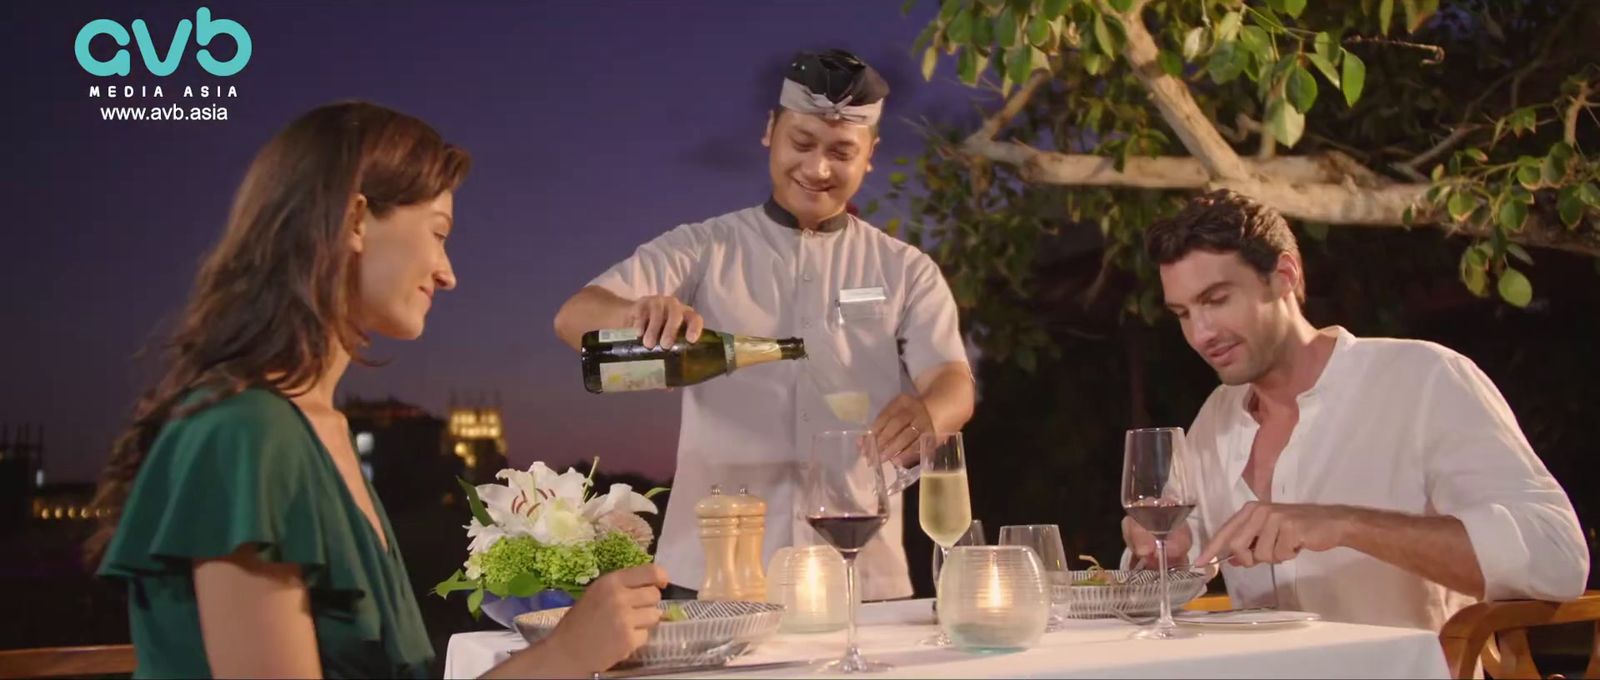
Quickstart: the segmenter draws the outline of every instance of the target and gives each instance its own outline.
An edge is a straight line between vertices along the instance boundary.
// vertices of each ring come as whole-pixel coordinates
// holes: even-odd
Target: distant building
[[[471,405],[458,405],[452,400],[449,418],[449,430],[453,454],[462,461],[465,479],[474,484],[493,483],[497,473],[508,465],[507,443],[504,431],[502,412],[499,406]]]
[[[451,454],[445,421],[417,406],[393,399],[374,401],[353,398],[345,400],[339,409],[346,414],[363,472],[372,483],[387,510],[401,510],[422,505],[453,504],[458,487],[456,479],[463,474],[460,460]]]
[[[19,527],[31,518],[40,518],[40,508],[35,497],[45,485],[44,460],[45,453],[43,427],[38,425],[21,424],[14,429],[8,424],[0,424],[0,533],[7,533]],[[61,515],[65,518],[67,508],[63,507]],[[47,508],[45,515],[51,515]]]

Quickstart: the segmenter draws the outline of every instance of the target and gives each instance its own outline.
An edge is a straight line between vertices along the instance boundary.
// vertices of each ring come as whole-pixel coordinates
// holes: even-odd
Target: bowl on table
[[[683,616],[683,620],[664,620],[652,630],[645,644],[614,668],[701,666],[722,664],[754,648],[774,634],[781,622],[783,607],[777,604],[743,601],[672,600],[659,602],[658,607],[666,618],[670,607],[677,607]],[[515,628],[531,645],[549,636],[570,607],[526,613],[515,618]]]
[[[1057,583],[1053,585],[1055,602],[1065,603],[1065,617],[1079,619],[1114,618],[1117,611],[1129,616],[1153,616],[1159,613],[1161,587],[1158,572],[1151,570],[1075,570],[1070,572],[1067,584]],[[1172,609],[1176,610],[1205,592],[1211,574],[1203,570],[1193,569],[1175,569],[1168,572],[1169,598]]]

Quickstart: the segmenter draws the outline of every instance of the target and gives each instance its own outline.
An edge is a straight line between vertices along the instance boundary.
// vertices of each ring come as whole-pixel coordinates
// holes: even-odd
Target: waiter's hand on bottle
[[[677,337],[679,330],[686,327],[686,341],[693,342],[698,339],[704,327],[704,319],[693,308],[671,295],[641,297],[635,301],[629,312],[627,322],[640,334],[643,345],[648,348],[671,346]]]
[[[880,456],[885,460],[894,461],[902,467],[911,467],[920,463],[920,452],[917,446],[920,435],[934,432],[934,427],[929,410],[920,398],[902,393],[884,407],[872,425]]]

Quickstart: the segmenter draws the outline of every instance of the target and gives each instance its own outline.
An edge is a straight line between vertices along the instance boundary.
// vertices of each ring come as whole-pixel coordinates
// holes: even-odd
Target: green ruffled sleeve
[[[136,577],[142,574],[192,569],[193,560],[227,556],[245,544],[258,546],[262,560],[301,564],[308,586],[326,585],[328,558],[317,515],[316,484],[312,483],[319,452],[307,436],[291,404],[270,392],[251,389],[225,399],[189,417],[170,422],[154,442],[131,493],[100,573],[107,576]]]

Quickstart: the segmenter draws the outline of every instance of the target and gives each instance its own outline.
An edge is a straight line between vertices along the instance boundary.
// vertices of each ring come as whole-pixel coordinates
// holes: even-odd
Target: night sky
[[[673,227],[758,203],[767,196],[766,151],[759,143],[767,109],[776,103],[783,65],[794,50],[842,47],[864,56],[892,85],[876,168],[856,202],[884,192],[893,157],[915,153],[921,144],[906,119],[969,120],[990,95],[954,83],[948,58],[932,83],[924,83],[909,47],[938,4],[923,0],[902,15],[900,0],[595,2],[7,2],[0,11],[0,53],[3,57],[5,247],[0,283],[0,423],[43,423],[51,481],[92,479],[136,396],[154,377],[153,350],[181,309],[201,255],[219,235],[230,198],[251,156],[275,131],[310,107],[344,98],[368,99],[420,117],[474,156],[474,167],[458,198],[450,252],[461,285],[439,297],[420,341],[380,341],[369,354],[390,361],[384,368],[351,368],[340,396],[395,397],[443,414],[451,395],[501,397],[514,464],[568,464],[599,454],[605,471],[670,475],[676,442],[679,397],[667,394],[594,396],[583,391],[577,355],[556,340],[550,323],[561,301],[638,244]],[[173,76],[153,77],[131,44],[133,72],[128,78],[96,78],[79,67],[72,49],[79,28],[94,18],[145,19],[162,54],[179,22],[201,6],[248,29],[255,52],[241,74],[213,77],[197,66],[193,41]],[[229,121],[101,121],[101,105],[227,106]],[[90,99],[89,86],[95,84],[164,85],[165,98]],[[235,99],[183,99],[184,85],[237,87]],[[101,36],[94,54],[108,58],[113,43]]]

